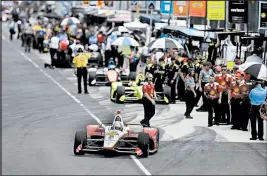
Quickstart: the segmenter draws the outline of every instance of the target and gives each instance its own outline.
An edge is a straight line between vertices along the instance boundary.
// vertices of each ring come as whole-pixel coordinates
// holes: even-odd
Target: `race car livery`
[[[124,81],[114,82],[111,84],[110,93],[110,97],[111,101],[113,101],[117,103],[122,103],[126,102],[135,101],[137,102],[142,100],[143,96],[143,92],[142,88],[145,79],[142,73],[140,73],[136,76],[136,80],[134,81]],[[163,88],[163,92],[156,92],[156,94],[155,101],[158,103],[162,103],[169,104],[169,102],[171,95],[171,90],[169,86],[164,86]]]
[[[156,128],[148,127],[144,127],[139,124],[124,124],[120,111],[116,111],[115,117],[113,121],[110,125],[106,124],[96,125],[88,125],[85,131],[80,131],[76,132],[75,136],[74,145],[74,155],[83,155],[90,152],[107,152],[114,151],[119,153],[134,154],[144,157],[148,157],[149,154],[153,154],[157,152],[159,147],[159,130]]]

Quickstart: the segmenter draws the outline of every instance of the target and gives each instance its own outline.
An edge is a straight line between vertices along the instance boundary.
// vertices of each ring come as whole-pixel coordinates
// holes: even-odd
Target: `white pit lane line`
[[[100,124],[102,124],[101,120],[94,115],[81,101],[72,94],[58,82],[51,76],[45,71],[41,68],[29,57],[22,52],[19,52],[25,59],[31,63],[41,72],[55,84],[64,92],[70,97],[78,104],[93,118]],[[151,174],[143,165],[134,155],[130,155],[131,158],[140,169],[145,175],[151,175]],[[2,39],[6,41],[12,45],[14,45],[7,39],[2,35]]]

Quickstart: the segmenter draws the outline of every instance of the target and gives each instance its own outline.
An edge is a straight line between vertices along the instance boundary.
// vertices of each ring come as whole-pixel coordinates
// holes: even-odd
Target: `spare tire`
[[[140,156],[144,157],[148,157],[149,153],[149,135],[147,133],[141,132],[138,135],[137,143],[137,147],[141,150],[143,154]]]
[[[123,103],[123,101],[120,101],[121,96],[124,96],[125,94],[125,87],[123,86],[118,86],[117,88],[116,101],[118,103]]]

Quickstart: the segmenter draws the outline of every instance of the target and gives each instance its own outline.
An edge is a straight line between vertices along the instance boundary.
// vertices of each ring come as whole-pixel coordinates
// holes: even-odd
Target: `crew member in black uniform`
[[[216,41],[212,41],[209,45],[208,52],[208,57],[207,61],[212,63],[212,65],[215,65],[215,63],[217,56],[217,50],[220,45],[220,41],[218,37],[217,39],[217,43]]]
[[[176,95],[175,91],[176,87],[176,78],[178,74],[178,69],[179,69],[178,65],[175,64],[176,60],[174,56],[172,56],[171,59],[171,63],[167,65],[166,69],[168,77],[168,84],[171,88],[171,98],[170,103],[171,103],[175,104],[176,100]]]
[[[164,59],[160,58],[162,59],[159,59],[159,64],[155,64],[153,67],[154,75],[155,91],[158,92],[163,92],[163,85],[166,80],[166,66],[164,62]]]

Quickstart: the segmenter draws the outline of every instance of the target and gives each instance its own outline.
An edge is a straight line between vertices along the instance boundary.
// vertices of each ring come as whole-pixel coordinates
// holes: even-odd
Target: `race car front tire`
[[[82,151],[76,152],[77,147],[81,144],[82,144],[83,149],[87,142],[87,139],[86,132],[82,131],[77,131],[75,135],[74,144],[74,154],[77,155],[83,155],[86,153]]]
[[[137,147],[141,150],[143,154],[140,156],[147,158],[149,154],[149,134],[142,132],[141,131],[138,135],[137,143]]]
[[[125,87],[123,86],[118,86],[117,88],[116,101],[118,103],[123,103],[123,101],[120,101],[120,98],[125,95]]]
[[[89,79],[88,77],[89,86],[94,86],[90,83],[96,78],[96,72],[89,72]]]

